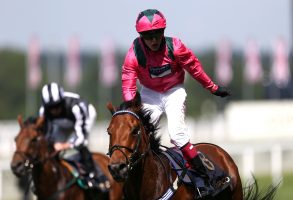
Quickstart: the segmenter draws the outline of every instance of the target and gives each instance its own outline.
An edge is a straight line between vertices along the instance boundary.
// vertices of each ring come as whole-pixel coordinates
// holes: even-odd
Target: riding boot
[[[209,176],[208,176],[206,167],[204,165],[199,155],[195,156],[195,157],[188,161],[191,166],[196,172],[204,181],[205,187],[203,188],[198,188],[199,192],[201,196],[210,196],[214,191],[215,190],[213,186],[211,185]]]
[[[97,164],[96,166],[93,160],[92,155],[86,146],[85,146],[81,148],[80,149],[80,153],[82,157],[82,163],[84,164],[86,172],[88,173],[87,183],[89,187],[89,188],[93,188],[98,187],[96,188],[103,192],[107,192],[109,190],[110,186],[109,180],[108,179]]]
[[[192,169],[196,171],[199,176],[203,179],[205,187],[201,187],[197,188],[198,192],[201,197],[208,196],[212,195],[211,194],[214,190],[211,184],[210,183],[209,176],[207,175],[207,171],[205,167],[202,162],[201,158],[200,158],[198,153],[196,149],[192,144],[188,142],[187,144],[180,148],[182,152],[183,156],[187,162],[188,165],[191,166]]]
[[[81,157],[81,161],[85,168],[86,173],[90,176],[90,174],[94,175],[96,170],[95,167],[94,162],[92,158],[92,156],[90,152],[86,146],[82,146],[84,147],[80,147],[79,150]]]

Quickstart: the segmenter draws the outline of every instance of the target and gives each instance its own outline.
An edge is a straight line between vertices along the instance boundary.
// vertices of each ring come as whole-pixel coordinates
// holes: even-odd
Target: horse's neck
[[[53,159],[49,159],[39,164],[34,167],[32,173],[33,171],[33,179],[37,194],[44,196],[48,195],[48,196],[55,192],[59,186],[58,184],[62,178],[62,173],[57,161]]]
[[[149,153],[143,161],[143,162],[134,169],[130,176],[126,193],[130,193],[131,199],[142,199],[139,197],[143,197],[143,199],[149,199],[147,198],[153,199],[154,196],[160,197],[162,193],[169,185],[169,180],[170,173],[169,175],[170,170],[169,165],[164,158],[159,158],[152,153]]]

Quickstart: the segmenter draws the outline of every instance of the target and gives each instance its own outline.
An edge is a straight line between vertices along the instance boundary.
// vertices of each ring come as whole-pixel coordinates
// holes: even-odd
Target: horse
[[[106,106],[113,116],[107,130],[109,137],[109,151],[108,153],[110,157],[109,170],[115,180],[123,183],[123,189],[125,198],[129,200],[141,200],[168,199],[172,198],[174,200],[202,199],[195,187],[182,183],[182,180],[178,179],[177,173],[173,170],[168,158],[162,154],[162,146],[160,143],[160,137],[157,135],[158,125],[150,123],[150,118],[151,112],[142,108],[141,99],[138,93],[134,99],[135,100],[124,102],[116,109],[110,102]],[[215,144],[207,143],[199,143],[194,145],[199,151],[203,153],[229,175],[231,182],[228,187],[223,190],[215,196],[208,199],[227,200],[243,200],[245,196],[248,199],[257,199],[260,197],[259,190],[255,191],[255,187],[249,187],[244,196],[241,180],[237,166],[230,155],[223,149]],[[275,195],[273,191],[265,196],[267,197]]]
[[[35,188],[35,192],[37,199],[42,200],[89,200],[94,199],[109,200],[118,200],[122,199],[122,190],[120,184],[114,181],[107,168],[109,157],[101,153],[95,152],[93,156],[94,161],[99,164],[103,172],[108,178],[110,182],[110,188],[108,192],[103,192],[93,189],[85,190],[77,184],[78,178],[74,176],[70,170],[70,165],[58,157],[58,153],[53,150],[53,145],[46,139],[44,131],[44,117],[34,118],[30,118],[23,123],[22,116],[18,116],[18,121],[20,128],[19,134],[15,137],[16,148],[11,161],[11,168],[14,174],[19,177],[31,174],[32,180]]]

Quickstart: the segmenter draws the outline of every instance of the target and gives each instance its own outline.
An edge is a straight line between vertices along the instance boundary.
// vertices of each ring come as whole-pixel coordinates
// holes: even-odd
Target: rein
[[[47,157],[42,160],[36,158],[37,156],[34,157],[27,155],[27,153],[20,151],[15,151],[15,154],[19,154],[21,157],[25,158],[25,162],[23,164],[27,170],[29,170],[33,169],[36,164],[43,164],[49,160],[55,157],[59,152],[56,151],[52,153]]]

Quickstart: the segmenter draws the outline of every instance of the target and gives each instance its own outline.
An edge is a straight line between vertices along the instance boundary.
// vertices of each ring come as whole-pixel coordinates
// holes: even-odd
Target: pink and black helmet
[[[148,9],[139,13],[139,14],[136,21],[136,29],[138,33],[153,30],[166,28],[166,20],[163,14],[159,11],[155,9]]]

